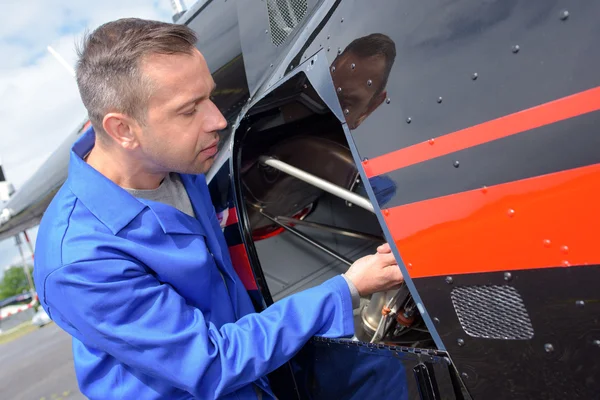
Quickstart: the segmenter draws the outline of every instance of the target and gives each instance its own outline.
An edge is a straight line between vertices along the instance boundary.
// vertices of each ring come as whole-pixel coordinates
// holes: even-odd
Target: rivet
[[[554,348],[552,344],[548,343],[544,345],[544,348],[546,352],[553,352],[554,350]]]
[[[520,46],[518,45],[514,45],[512,48],[512,52],[514,53],[518,53],[520,49]]]
[[[563,262],[562,260],[562,265],[566,267],[569,267],[571,265],[569,261],[568,260],[564,260]]]
[[[560,247],[560,249],[563,254],[568,254],[569,250],[568,246],[564,245]]]
[[[473,73],[472,78],[472,80],[477,80],[478,76],[478,73]]]
[[[469,377],[467,373],[466,372],[462,372],[464,373],[461,373],[461,377],[464,379],[468,379]]]
[[[356,66],[355,63],[352,63],[351,65],[351,69],[354,70]]]
[[[367,82],[368,87],[369,86],[372,86],[372,80],[369,79]]]
[[[442,103],[442,99],[443,101],[442,97],[440,97],[437,99],[437,103]]]
[[[504,272],[504,280],[506,281],[510,281],[512,278],[512,274],[510,272],[506,272],[505,274]]]
[[[547,248],[551,246],[551,241],[548,239],[546,239],[543,241],[544,247],[548,247]]]
[[[330,39],[330,35],[328,35],[327,37],[328,41]]]
[[[274,65],[272,64],[270,64],[270,66],[272,69]]]
[[[483,186],[481,190],[482,193],[485,194],[489,191],[488,190],[487,186]]]
[[[389,211],[390,210],[386,209],[383,211],[384,215],[389,216]]]
[[[459,168],[460,164],[461,163],[457,160],[455,161],[454,161],[453,165],[455,168]]]
[[[411,116],[410,118],[409,116],[406,120],[406,123],[409,124],[412,122]]]
[[[450,276],[449,276],[445,278],[445,282],[448,284],[452,284],[453,282],[453,278]]]
[[[434,322],[439,324],[440,322],[439,318],[435,317],[433,319]]]
[[[562,11],[560,15],[560,19],[564,21],[564,20],[568,19],[569,15],[569,12],[567,10],[563,10],[565,11]]]
[[[347,109],[345,109],[344,112],[347,116],[349,114],[349,110]]]
[[[600,340],[594,340],[593,343],[594,345],[600,347]]]
[[[335,72],[336,69],[334,65],[332,68],[331,66],[331,71],[334,72]]]
[[[342,52],[341,48],[338,48],[338,52],[337,50],[338,55],[342,53]]]
[[[341,93],[342,92],[342,88],[340,87],[338,87],[337,90],[338,93]]]
[[[330,47],[329,48],[328,46],[327,51],[330,52]]]
[[[507,211],[507,215],[510,217],[513,217],[515,213],[515,210],[514,209],[510,209]]]
[[[428,141],[428,142],[430,145],[434,145],[435,141],[435,140],[434,138],[430,138]]]
[[[582,300],[577,300],[576,302],[576,306],[580,307],[584,307],[585,306],[585,302]]]
[[[341,23],[345,22],[344,21],[344,18],[341,18]]]
[[[391,99],[389,98],[386,99],[386,104],[390,104],[391,103]]]
[[[457,344],[462,347],[465,344],[463,339],[459,338],[457,341]]]
[[[267,30],[265,30],[265,34],[268,34],[269,31]]]
[[[413,266],[412,263],[408,263],[407,266],[408,269],[412,269]]]

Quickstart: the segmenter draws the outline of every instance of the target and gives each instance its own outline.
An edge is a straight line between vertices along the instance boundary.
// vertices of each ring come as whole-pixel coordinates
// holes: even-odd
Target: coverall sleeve
[[[206,321],[202,312],[191,306],[169,284],[162,284],[143,267],[132,260],[122,259],[104,259],[78,262],[64,266],[50,274],[45,282],[46,294],[45,300],[53,319],[86,345],[104,351],[125,364],[138,369],[151,376],[165,380],[199,398],[213,398],[232,392],[258,379],[288,361],[312,336],[342,337],[353,335],[353,322],[350,290],[343,277],[337,276],[318,286],[296,294],[277,302],[262,312],[246,315],[234,323],[228,323],[219,328]]]

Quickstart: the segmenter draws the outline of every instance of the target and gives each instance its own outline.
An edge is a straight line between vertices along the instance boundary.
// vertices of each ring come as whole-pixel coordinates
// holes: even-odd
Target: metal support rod
[[[324,245],[323,245],[306,235],[293,228],[286,225],[267,213],[260,209],[260,213],[265,217],[286,230],[315,247],[349,266],[350,266],[354,263],[345,257]]]
[[[275,219],[282,222],[292,224],[304,226],[319,229],[333,233],[355,238],[375,241],[382,242],[385,240],[381,237],[345,228],[341,228],[325,224],[282,216],[276,216]]]
[[[325,180],[302,170],[286,163],[268,156],[260,156],[259,161],[263,164],[271,167],[294,177],[323,190],[342,199],[347,201],[371,212],[375,213],[373,206],[369,200],[346,189]]]

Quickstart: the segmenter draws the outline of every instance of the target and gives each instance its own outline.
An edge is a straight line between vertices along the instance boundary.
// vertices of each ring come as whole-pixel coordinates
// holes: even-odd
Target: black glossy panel
[[[356,101],[348,102],[349,124],[361,156],[370,158],[470,126],[600,85],[600,54],[597,50],[597,39],[600,35],[600,3],[582,0],[569,1],[525,0],[456,1],[426,0],[416,2],[389,0],[359,1],[342,1],[327,25],[305,52],[312,55],[321,46],[326,47],[330,64],[353,40],[375,33],[387,35],[395,44],[396,57],[386,87],[389,104],[382,98],[378,98],[366,108],[364,97],[358,107]],[[373,65],[372,59],[355,55],[337,65],[333,75],[343,93],[360,91],[363,97],[369,94],[368,79],[372,80],[372,88],[385,77],[384,70]],[[350,69],[353,62],[355,67],[354,77],[335,78],[337,72]],[[559,18],[564,7],[571,13],[566,21]],[[369,68],[369,77],[359,75]],[[515,45],[519,46],[519,52],[512,51]],[[383,40],[381,49],[387,48]]]
[[[506,282],[504,272],[453,276],[453,284],[447,284],[444,277],[414,279],[421,297],[438,322],[437,327],[450,355],[471,395],[476,399],[598,399],[600,384],[600,341],[600,320],[600,293],[597,288],[597,278],[600,273],[600,266],[579,266],[517,271],[512,271],[511,281]],[[456,287],[473,285],[511,285],[517,290],[530,317],[534,332],[533,338],[529,340],[506,340],[477,338],[467,335],[461,326],[451,300],[451,291]]]
[[[413,369],[419,365],[425,366],[435,385],[432,390],[440,395],[435,399],[456,399],[445,353],[432,351],[429,353],[416,349],[370,345],[360,342],[347,342],[317,338],[308,343],[292,362],[302,399],[345,399],[392,399],[396,400],[411,399],[419,399],[419,387]]]
[[[387,208],[475,189],[533,177],[588,165],[600,162],[600,137],[598,131],[600,124],[600,112],[595,112],[487,143],[393,171],[386,175],[398,189],[394,198],[386,203],[380,201],[380,206]],[[457,160],[459,167],[454,167]]]

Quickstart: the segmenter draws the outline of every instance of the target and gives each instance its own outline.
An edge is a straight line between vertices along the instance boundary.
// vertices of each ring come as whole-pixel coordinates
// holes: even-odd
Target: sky
[[[172,10],[170,0],[104,0],[100,1],[82,0],[2,0],[0,8],[0,156],[7,180],[11,181],[17,190],[36,171],[63,140],[86,116],[74,78],[47,50],[47,46],[52,46],[71,66],[75,65],[76,57],[75,46],[80,40],[86,29],[91,30],[108,21],[124,17],[137,17],[171,22]],[[21,260],[13,238],[0,242],[0,276],[6,267]],[[33,229],[28,232],[33,242],[38,229]],[[189,8],[195,1],[188,0],[184,2]],[[30,259],[30,252],[25,248],[26,258]]]

